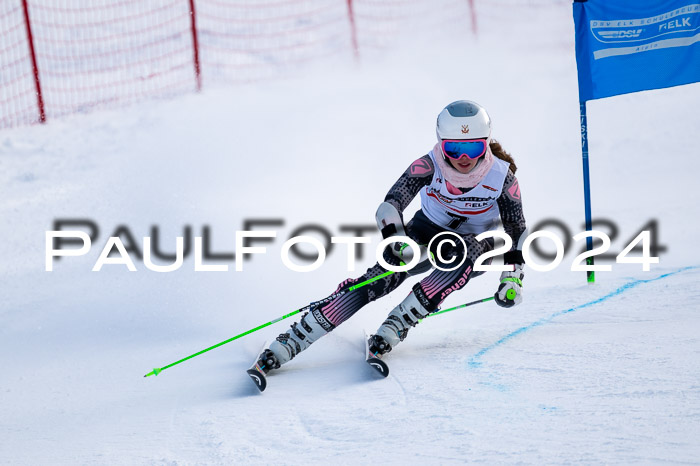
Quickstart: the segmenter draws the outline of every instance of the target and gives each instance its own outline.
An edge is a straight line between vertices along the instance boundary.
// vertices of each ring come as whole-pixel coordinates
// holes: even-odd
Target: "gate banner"
[[[580,102],[644,90],[670,87],[700,81],[700,2],[691,0],[576,0],[573,7]]]

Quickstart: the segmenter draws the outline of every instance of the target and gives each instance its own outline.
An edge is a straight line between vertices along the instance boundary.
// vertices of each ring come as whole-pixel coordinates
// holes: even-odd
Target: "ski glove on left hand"
[[[514,271],[510,272],[511,271],[502,272],[501,276],[500,285],[494,296],[496,302],[499,306],[506,307],[511,307],[522,302],[523,285],[522,282],[524,276],[522,264],[514,264]]]

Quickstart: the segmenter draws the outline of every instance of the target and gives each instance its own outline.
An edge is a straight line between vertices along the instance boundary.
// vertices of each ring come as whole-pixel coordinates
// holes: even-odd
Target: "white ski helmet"
[[[453,102],[444,108],[437,117],[436,132],[439,141],[447,139],[479,139],[486,138],[490,143],[491,129],[491,121],[489,116],[485,109],[475,102],[466,100],[461,100]]]

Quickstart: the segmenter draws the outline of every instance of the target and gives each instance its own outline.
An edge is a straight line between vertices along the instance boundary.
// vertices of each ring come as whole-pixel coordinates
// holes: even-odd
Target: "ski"
[[[263,392],[265,389],[267,384],[265,375],[261,370],[257,369],[257,365],[250,369],[246,371],[249,376],[253,381],[260,392]]]
[[[364,337],[366,352],[366,362],[374,369],[385,378],[389,375],[389,368],[387,364],[381,359],[381,355],[376,353],[371,353],[369,346],[369,335],[364,331]]]
[[[259,359],[256,359],[256,361],[251,368],[246,371],[247,374],[250,378],[255,384],[259,391],[262,392],[266,389],[267,383],[266,375],[262,368],[259,364]],[[263,350],[267,347],[267,343],[265,343],[257,354],[261,354]],[[256,358],[260,358],[257,355]]]

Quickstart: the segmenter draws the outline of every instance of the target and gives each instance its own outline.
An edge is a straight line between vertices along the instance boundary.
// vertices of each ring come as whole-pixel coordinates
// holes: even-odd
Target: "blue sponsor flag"
[[[580,102],[639,91],[669,87],[700,81],[700,0],[575,0],[573,7]]]
[[[586,101],[645,90],[670,87],[700,81],[700,0],[574,0],[573,8],[581,122],[581,132],[586,230],[592,229]],[[604,270],[594,265],[593,255],[587,258],[587,278],[589,283],[595,283],[595,270]],[[592,239],[589,235],[586,240],[588,250],[592,250]]]

